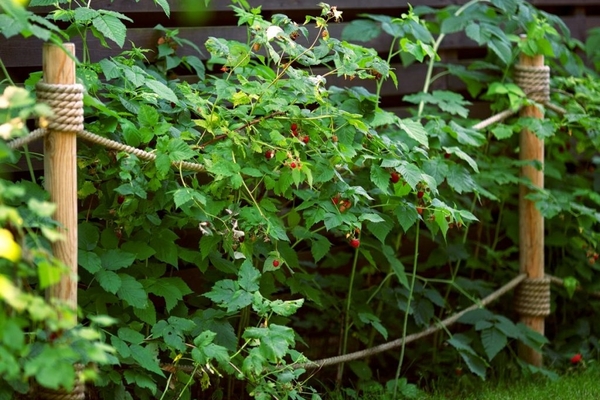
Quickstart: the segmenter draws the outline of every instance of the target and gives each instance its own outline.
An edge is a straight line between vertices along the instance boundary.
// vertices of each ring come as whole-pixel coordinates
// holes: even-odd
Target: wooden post
[[[62,317],[74,326],[77,322],[77,271],[78,267],[77,258],[77,176],[76,153],[76,134],[49,130],[44,141],[44,165],[45,187],[49,191],[52,202],[56,204],[57,209],[54,217],[58,223],[62,225],[61,232],[64,236],[64,240],[60,240],[52,244],[54,256],[63,262],[69,269],[70,273],[62,278],[60,282],[48,288],[46,294],[48,298],[54,298],[69,305],[74,313],[63,313]],[[46,84],[65,84],[72,85],[76,83],[75,57],[75,45],[71,43],[62,44],[72,55],[67,54],[63,48],[53,44],[46,43],[43,47],[43,79]]]
[[[519,194],[519,229],[520,271],[527,274],[529,279],[544,278],[544,220],[539,210],[535,207],[535,203],[524,197],[531,191],[524,185],[520,185]],[[520,160],[525,161],[538,161],[542,166],[544,161],[544,142],[532,132],[525,129],[520,134]],[[544,188],[544,179],[543,170],[538,170],[533,165],[522,166],[521,173],[522,177],[530,181],[535,187]],[[542,366],[542,354],[520,343],[518,352],[521,359],[535,366]],[[531,316],[522,315],[520,319],[522,323],[543,335],[545,317]],[[521,53],[519,65],[540,67],[544,65],[544,56],[538,56],[531,57]],[[543,111],[534,105],[523,107],[520,114],[523,117],[543,118]]]

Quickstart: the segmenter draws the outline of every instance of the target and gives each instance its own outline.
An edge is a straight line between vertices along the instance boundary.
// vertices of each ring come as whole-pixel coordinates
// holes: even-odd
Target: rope
[[[38,385],[37,392],[37,398],[41,400],[85,400],[85,385],[83,381],[79,379],[79,375],[84,369],[84,364],[75,364],[74,367],[75,370],[78,375],[73,390],[69,392],[63,389],[56,390],[42,387]]]
[[[551,304],[550,289],[551,277],[544,277],[542,278],[527,278],[517,287],[514,300],[515,304],[515,309],[521,316],[544,317],[550,315]]]
[[[472,129],[481,130],[486,128],[491,125],[501,121],[517,113],[518,110],[507,109],[474,125],[473,124]]]
[[[520,274],[506,284],[477,303],[450,317],[440,322],[436,325],[430,327],[421,332],[409,335],[404,338],[400,338],[374,347],[343,355],[328,358],[306,363],[292,365],[293,368],[313,369],[347,362],[364,358],[390,350],[401,346],[405,343],[409,343],[432,334],[457,322],[462,316],[471,311],[487,305],[503,295],[518,285],[527,278],[527,274]]]
[[[38,139],[43,137],[47,134],[47,130],[43,128],[38,128],[22,138],[18,138],[11,141],[7,143],[7,146],[12,149],[16,149],[24,146]]]
[[[550,67],[546,66],[526,66],[518,64],[515,67],[515,72],[514,76],[516,84],[524,91],[528,98],[539,103],[546,104],[550,99]]]
[[[68,85],[62,84],[48,84],[40,80],[36,85],[36,92],[38,100],[48,104],[52,110],[52,115],[49,119],[48,129],[55,131],[73,133],[82,131],[84,129],[83,124],[84,119],[83,104],[83,86],[79,84]]]

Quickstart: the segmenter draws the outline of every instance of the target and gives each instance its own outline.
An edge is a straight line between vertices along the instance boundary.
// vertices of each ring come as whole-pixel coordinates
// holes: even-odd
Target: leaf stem
[[[346,307],[344,315],[344,328],[343,335],[342,350],[341,355],[345,355],[347,351],[347,345],[349,332],[351,325],[350,317],[349,316],[350,312],[353,289],[357,266],[359,250],[358,247],[355,251],[351,273],[350,278],[348,293],[346,301]],[[338,367],[337,377],[336,380],[338,385],[341,384],[342,379],[343,375],[344,363],[340,363]]]
[[[416,228],[415,245],[414,249],[413,264],[412,274],[406,308],[404,316],[403,325],[402,338],[405,339],[407,335],[408,324],[408,320],[410,313],[410,309],[416,280],[419,250],[420,223],[416,223]],[[392,399],[394,400],[397,398],[398,382],[404,358],[405,352],[406,341],[402,341],[400,356],[395,376],[394,389]]]

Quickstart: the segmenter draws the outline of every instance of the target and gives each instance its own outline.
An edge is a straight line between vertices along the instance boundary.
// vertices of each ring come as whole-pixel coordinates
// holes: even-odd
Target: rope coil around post
[[[546,317],[550,315],[551,307],[551,278],[547,276],[543,278],[527,278],[521,282],[515,291],[514,304],[515,309],[521,316],[540,317]]]
[[[515,82],[525,93],[529,99],[544,104],[550,102],[550,67],[546,66],[527,66],[516,64],[514,74]]]
[[[71,132],[76,133],[84,130],[83,91],[83,86],[79,84],[70,85],[60,84],[48,84],[40,80],[36,85],[36,92],[38,100],[47,104],[51,107],[53,114],[49,120],[48,129],[63,132]]]

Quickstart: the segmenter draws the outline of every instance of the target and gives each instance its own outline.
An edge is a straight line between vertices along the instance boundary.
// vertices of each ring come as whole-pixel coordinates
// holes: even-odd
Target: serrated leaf
[[[120,19],[114,16],[105,14],[104,13],[99,15],[92,20],[92,25],[103,35],[107,38],[115,42],[119,47],[123,47],[126,35],[126,26],[122,23]]]
[[[145,308],[147,305],[147,301],[148,299],[147,294],[143,287],[141,283],[137,281],[134,277],[126,274],[119,274],[119,278],[121,279],[121,285],[119,289],[116,294],[121,299],[125,301],[130,305],[135,308]]]
[[[331,242],[324,236],[318,234],[314,234],[312,238],[311,253],[313,256],[315,263],[318,263],[329,251],[331,247]]]
[[[428,139],[426,130],[420,122],[407,119],[402,119],[400,122],[400,128],[404,130],[408,135],[410,137],[415,140],[426,148],[428,148]]]
[[[78,253],[78,264],[90,273],[94,274],[101,270],[102,267],[100,258],[95,252],[79,250]]]
[[[164,373],[160,368],[159,363],[154,353],[148,348],[142,346],[138,344],[132,344],[130,348],[132,358],[136,361],[138,365],[147,370],[155,373],[164,378]]]
[[[124,341],[133,344],[139,344],[143,343],[145,338],[143,334],[128,327],[120,327],[117,333],[117,336]]]
[[[395,215],[403,229],[406,233],[419,219],[419,216],[417,212],[415,207],[410,207],[405,203],[400,203],[394,211]]]
[[[184,295],[190,294],[191,291],[185,282],[181,278],[175,277],[162,277],[162,278],[149,281],[144,281],[142,282],[148,292],[164,298],[167,311],[171,311],[176,306],[178,302],[182,300]],[[185,291],[181,291],[182,287]]]
[[[390,217],[383,215],[382,216],[376,215],[381,220],[377,221],[368,220],[370,221],[366,223],[367,230],[371,232],[381,243],[385,243],[385,240],[387,236],[391,231],[393,229],[394,225]]]
[[[178,101],[177,97],[173,91],[167,86],[161,82],[154,80],[146,79],[144,82],[145,85],[161,98],[166,100],[170,102],[177,103]]]
[[[253,292],[258,290],[259,288],[258,282],[261,276],[260,272],[253,266],[251,260],[245,260],[241,266],[238,274],[238,278],[239,286],[249,292]]]
[[[110,249],[100,255],[102,267],[108,270],[117,270],[131,266],[136,259],[135,254],[129,253],[119,249]]]
[[[101,287],[109,293],[116,294],[120,288],[122,283],[120,277],[115,272],[107,270],[99,270],[95,275],[96,278]]]
[[[154,3],[159,5],[163,10],[167,17],[170,17],[170,6],[167,0],[154,0]]]
[[[304,299],[299,299],[297,300],[292,300],[288,301],[276,300],[270,303],[269,307],[271,308],[274,313],[282,316],[287,317],[292,315],[304,304]]]
[[[402,176],[405,181],[410,185],[414,191],[423,178],[423,173],[416,165],[404,162],[397,170]]]
[[[354,20],[345,26],[342,32],[342,40],[357,42],[367,42],[378,37],[381,33],[381,29],[378,23],[369,20],[357,19],[359,20]]]
[[[388,193],[388,191],[390,180],[390,174],[384,169],[374,164],[370,168],[370,178],[373,183],[384,193]]]
[[[226,307],[228,312],[232,312],[240,310],[252,304],[253,296],[252,294],[244,290],[236,290],[226,304],[221,305]]]
[[[392,247],[388,245],[384,245],[382,248],[383,253],[395,274],[398,280],[405,288],[409,288],[408,280],[406,275],[404,266],[395,253]]]
[[[477,173],[479,173],[479,171],[477,163],[468,154],[464,152],[461,148],[452,146],[454,147],[444,147],[444,150],[449,154],[453,154],[457,156],[459,158],[467,162],[472,169]]]
[[[387,340],[388,334],[387,329],[381,324],[381,320],[375,315],[371,313],[363,312],[359,312],[358,315],[359,319],[364,323],[369,324],[382,335],[385,340]]]
[[[467,365],[470,371],[478,376],[483,379],[485,379],[486,375],[487,364],[485,362],[479,355],[468,353],[470,352],[459,351],[459,353]]]
[[[507,344],[507,337],[500,331],[494,328],[490,328],[482,331],[481,334],[481,340],[485,351],[489,361],[491,361]]]
[[[477,186],[471,176],[464,167],[457,165],[453,165],[450,170],[446,179],[450,187],[455,191],[460,194],[473,192]]]
[[[124,242],[121,248],[125,251],[129,253],[134,254],[137,260],[145,260],[147,259],[156,253],[154,249],[145,242],[139,241],[135,241],[130,241]]]
[[[461,316],[458,322],[468,324],[474,325],[476,323],[481,320],[487,320],[493,317],[493,313],[488,310],[484,308],[478,308],[468,312]]]

